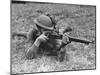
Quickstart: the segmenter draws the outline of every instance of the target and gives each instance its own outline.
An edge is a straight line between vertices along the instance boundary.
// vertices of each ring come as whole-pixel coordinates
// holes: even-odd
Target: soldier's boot
[[[59,51],[57,56],[57,60],[61,62],[64,61],[66,52],[65,50],[60,50],[62,51]]]

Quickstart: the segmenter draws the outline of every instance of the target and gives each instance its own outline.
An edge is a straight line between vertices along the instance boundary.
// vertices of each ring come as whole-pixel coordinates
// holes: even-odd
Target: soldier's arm
[[[33,43],[37,37],[38,36],[36,36],[38,32],[37,29],[34,28],[30,30],[27,35],[27,42],[29,42]]]
[[[27,51],[26,54],[26,58],[28,59],[32,59],[37,57],[37,52],[39,48],[37,45],[33,44]]]
[[[41,43],[44,42],[46,42],[48,38],[43,34],[42,34],[38,37],[37,38],[33,44],[28,50],[26,55],[28,59],[31,59],[37,57],[37,52]]]

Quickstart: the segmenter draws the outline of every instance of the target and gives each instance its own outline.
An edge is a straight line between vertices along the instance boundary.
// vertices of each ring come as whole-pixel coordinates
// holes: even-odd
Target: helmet
[[[45,29],[52,30],[53,30],[53,25],[51,20],[49,16],[43,15],[41,15],[36,19],[33,21],[39,26]]]

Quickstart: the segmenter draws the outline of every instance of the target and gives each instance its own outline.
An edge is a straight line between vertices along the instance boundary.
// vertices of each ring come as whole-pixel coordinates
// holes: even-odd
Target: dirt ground
[[[44,13],[49,13],[55,16],[55,18],[57,21],[57,25],[59,28],[63,28],[69,25],[70,26],[74,29],[73,30],[69,35],[80,38],[83,38],[91,40],[95,40],[96,19],[95,12],[96,11],[95,6],[88,6],[78,5],[60,4],[40,4],[36,3],[18,4],[14,4],[16,3],[12,4],[11,9],[12,10],[11,13],[11,32],[28,32],[32,27],[36,27],[34,25],[33,19],[37,17],[39,14]],[[16,39],[11,39],[11,69],[12,73],[25,73],[42,72],[60,71],[69,70],[73,70],[90,69],[95,69],[96,66],[94,65],[96,64],[95,60],[96,55],[94,54],[96,53],[95,48],[95,44],[84,45],[84,44],[72,42],[72,43],[66,46],[66,59],[62,62],[57,61],[56,62],[55,57],[51,56],[44,56],[44,55],[40,58],[29,60],[25,59],[25,50],[27,50],[29,48],[30,44],[22,43],[24,42],[24,38],[20,38],[16,37]]]

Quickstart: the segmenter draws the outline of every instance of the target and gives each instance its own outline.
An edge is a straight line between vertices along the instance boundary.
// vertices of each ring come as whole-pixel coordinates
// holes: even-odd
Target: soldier
[[[32,29],[29,33],[29,40],[27,40],[32,42],[32,46],[28,49],[26,55],[27,59],[32,59],[37,57],[38,55],[38,53],[41,49],[44,50],[57,53],[57,51],[61,51],[59,50],[63,47],[64,43],[63,41],[55,38],[50,37],[52,38],[48,37],[48,34],[46,33],[51,32],[55,29],[54,28],[52,21],[50,17],[46,15],[41,15],[36,19],[34,21],[35,25],[36,23],[37,29]],[[62,54],[63,56],[65,52],[63,50],[60,52],[64,53]],[[66,40],[66,42],[70,42],[68,41]],[[63,59],[62,57],[61,61]]]
[[[31,42],[32,46],[26,51],[26,55],[27,59],[32,59],[37,57],[41,51],[44,51],[57,55],[57,59],[60,61],[63,61],[65,56],[65,51],[67,50],[63,49],[66,45],[71,43],[72,42],[76,42],[83,43],[88,45],[90,43],[94,43],[94,41],[85,40],[76,38],[65,34],[66,35],[62,34],[73,30],[71,29],[73,28],[68,27],[62,30],[62,32],[59,30],[59,31],[55,29],[55,25],[54,21],[50,15],[49,16],[47,15],[40,15],[39,17],[34,20],[34,22],[36,25],[37,29],[35,28],[33,28],[33,29],[29,31],[28,35],[25,33],[13,33],[13,37],[17,35],[18,36],[24,36],[24,37],[29,39],[25,42]],[[59,33],[61,32],[61,34]]]

